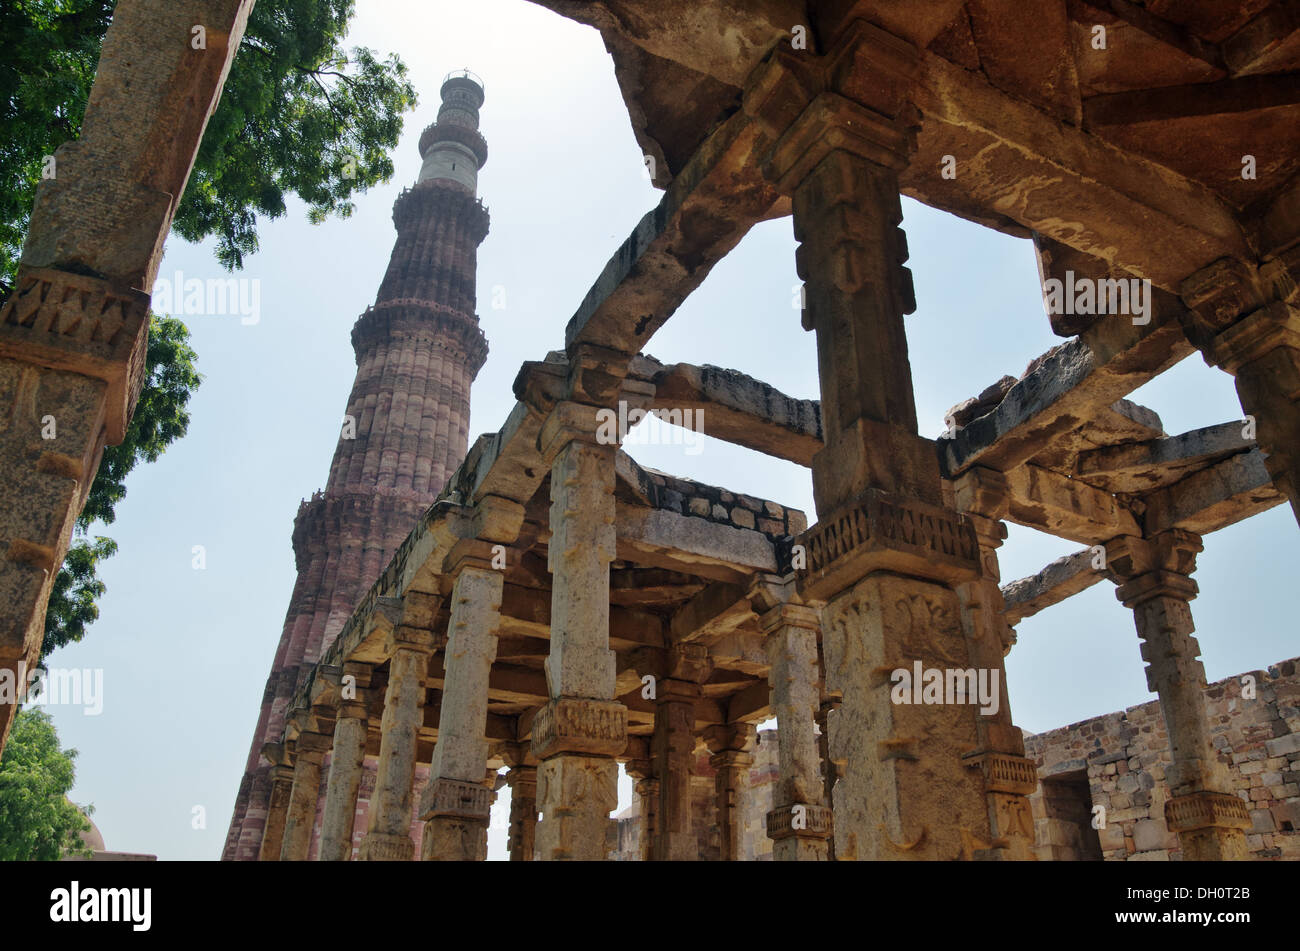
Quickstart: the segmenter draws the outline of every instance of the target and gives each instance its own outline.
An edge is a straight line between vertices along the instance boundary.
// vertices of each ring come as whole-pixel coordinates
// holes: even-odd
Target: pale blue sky
[[[93,718],[71,708],[51,708],[63,742],[81,750],[73,800],[96,805],[95,818],[110,849],[156,853],[163,859],[214,859],[219,855],[294,578],[290,531],[299,500],[323,486],[355,369],[349,334],[355,319],[374,298],[394,241],[390,206],[419,171],[418,136],[436,115],[441,76],[468,65],[487,82],[481,127],[491,147],[479,188],[493,221],[479,258],[479,312],[492,352],[473,389],[471,433],[498,429],[514,401],[510,386],[521,362],[562,347],[564,326],[606,261],[661,195],[648,184],[608,57],[597,34],[523,0],[360,0],[350,43],[401,54],[422,97],[395,154],[396,177],[360,198],[354,218],[310,227],[298,202],[279,222],[261,222],[262,249],[241,276],[261,280],[261,320],[250,327],[235,317],[186,317],[206,380],[192,402],[191,433],[160,460],[134,472],[110,533],[121,550],[101,571],[109,588],[87,640],[54,654],[53,666],[104,668],[104,712]],[[905,200],[904,212],[919,305],[908,326],[918,411],[924,435],[939,435],[945,410],[1058,343],[1044,314],[1031,246]],[[757,226],[650,343],[656,358],[740,369],[800,398],[817,397],[814,339],[799,326],[791,222],[787,219]],[[1022,624],[1006,668],[1015,723],[1036,732],[1148,701],[1132,619],[1105,583]],[[1217,679],[1298,655],[1291,587],[1300,546],[1291,510],[1282,507],[1207,539],[1197,576],[1203,594],[1192,604],[1209,678]],[[809,476],[802,468],[711,440],[694,456],[681,447],[634,447],[643,464],[813,511]],[[1241,416],[1230,378],[1193,356],[1132,397],[1158,411],[1171,434]],[[1021,577],[1079,546],[1012,525],[1002,556],[1004,581]],[[171,239],[160,275],[224,278],[210,250]],[[206,547],[207,569],[191,568],[194,545]],[[206,829],[191,828],[194,806],[206,808]],[[504,289],[506,308],[492,310],[492,289]],[[492,838],[495,855],[505,839],[498,822]]]

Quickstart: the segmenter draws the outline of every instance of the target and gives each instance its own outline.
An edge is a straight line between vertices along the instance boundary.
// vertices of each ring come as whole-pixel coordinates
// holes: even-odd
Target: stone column
[[[698,859],[698,843],[691,825],[691,780],[695,758],[695,704],[702,694],[698,683],[664,678],[657,683],[652,755],[659,793],[656,828],[652,857],[656,861],[692,861]]]
[[[294,779],[294,769],[286,765],[275,765],[270,772],[270,790],[267,815],[259,857],[260,861],[280,861],[286,821]]]
[[[413,783],[419,730],[423,721],[424,681],[435,642],[431,631],[398,624],[390,629],[385,651],[390,655],[388,682],[381,724],[382,733],[375,792],[369,803],[368,830],[359,850],[358,860],[412,860],[415,846],[410,837]]]
[[[705,740],[711,753],[710,766],[716,771],[715,778],[720,845],[720,861],[741,861],[744,857],[744,845],[743,798],[748,790],[749,770],[753,763],[752,747],[756,732],[753,725],[745,723],[730,723],[708,728],[705,733]]]
[[[539,443],[551,465],[551,497],[548,563],[553,581],[549,656],[544,664],[551,699],[538,712],[532,724],[533,754],[539,759],[538,794],[542,816],[537,831],[538,855],[545,860],[603,860],[609,816],[617,804],[617,761],[627,742],[627,709],[615,700],[616,659],[609,647],[609,566],[615,555],[614,494],[616,445],[596,443],[598,424],[595,406],[562,401],[543,425]]]
[[[1266,454],[1265,464],[1276,487],[1286,494],[1300,523],[1300,375],[1300,295],[1295,278],[1281,257],[1257,269],[1246,262],[1224,258],[1186,278],[1179,289],[1188,309],[1182,316],[1187,338],[1202,351],[1206,362],[1233,374],[1242,408],[1254,418],[1258,442]]]
[[[843,700],[828,716],[829,757],[843,769],[833,791],[836,859],[971,859],[978,845],[992,840],[982,777],[961,758],[978,744],[975,707],[965,703],[904,704],[891,679],[895,670],[967,670],[970,666],[955,585],[979,578],[978,548],[971,525],[944,499],[934,442],[918,435],[903,317],[914,309],[897,178],[913,148],[915,112],[907,100],[921,57],[913,45],[859,19],[846,28],[826,57],[781,52],[757,71],[746,86],[744,109],[769,128],[776,143],[764,160],[764,171],[780,191],[792,195],[799,275],[805,280],[804,326],[816,332],[825,447],[813,459],[814,494],[820,521],[794,542],[807,561],[797,576],[800,600],[825,602],[821,620],[827,694]]]
[[[364,763],[368,723],[367,705],[372,667],[368,664],[349,662],[342,667],[343,680],[337,714],[322,824],[318,861],[348,861],[351,856],[356,809]]]
[[[825,804],[815,724],[820,702],[817,637],[819,624],[815,610],[804,605],[785,603],[774,606],[760,617],[770,664],[771,705],[778,722],[778,749],[779,777],[774,791],[773,810],[767,814],[767,834],[773,841],[773,858],[777,861],[826,861],[827,843],[831,833],[831,811]]]
[[[1165,804],[1165,819],[1170,830],[1178,834],[1185,860],[1247,860],[1244,830],[1252,826],[1245,802],[1231,792],[1232,783],[1212,744],[1204,703],[1205,677],[1189,605],[1199,590],[1192,577],[1196,556],[1203,548],[1199,535],[1175,529],[1148,540],[1125,537],[1107,544],[1107,562],[1115,579],[1122,582],[1116,592],[1120,601],[1134,612],[1149,689],[1158,694],[1174,761],[1164,771],[1171,798]]]
[[[990,707],[980,706],[976,722],[979,745],[965,756],[966,763],[982,772],[989,813],[991,838],[979,855],[983,859],[1033,860],[1035,837],[1029,797],[1039,787],[1036,765],[1024,755],[1023,733],[1012,721],[1004,662],[1016,638],[1005,618],[1005,602],[1001,592],[997,551],[1008,534],[1002,520],[1010,507],[1005,475],[994,470],[977,467],[954,482],[958,509],[964,512],[974,528],[980,551],[981,573],[979,579],[957,585],[964,633],[971,665],[977,671],[977,684],[987,685]]]
[[[312,732],[301,732],[294,742],[293,782],[286,816],[280,855],[280,861],[303,861],[307,859],[319,798],[321,772],[324,756],[331,748],[332,740],[328,735]]]
[[[460,548],[448,573],[454,577],[438,735],[430,770],[430,779],[421,799],[420,816],[425,821],[422,857],[426,860],[485,861],[492,792],[482,784],[488,756],[486,732],[489,677],[496,654],[504,571],[491,567],[491,544],[476,541],[471,549]],[[522,519],[522,506],[516,506]]]
[[[536,831],[538,814],[537,805],[537,768],[533,766],[516,765],[510,767],[506,777],[511,791],[511,804],[508,846],[511,861],[532,861],[535,856]]]
[[[649,756],[649,751],[647,747],[641,751],[642,755],[625,763],[625,772],[634,779],[634,791],[637,797],[640,828],[640,857],[642,861],[653,861],[654,844],[658,837],[658,817],[660,790],[659,782],[654,773],[654,766]],[[634,739],[639,743],[644,742],[639,738]]]

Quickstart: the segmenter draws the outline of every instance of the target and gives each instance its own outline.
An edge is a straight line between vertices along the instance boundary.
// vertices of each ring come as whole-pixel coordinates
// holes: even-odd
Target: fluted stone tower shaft
[[[487,158],[487,144],[477,129],[484,88],[468,74],[453,74],[444,81],[439,119],[422,134],[419,146],[424,162],[416,184],[402,192],[393,208],[397,239],[374,305],[358,319],[351,334],[358,368],[325,489],[300,505],[292,536],[298,574],[265,693],[222,859],[257,859],[270,792],[269,765],[261,756],[262,746],[282,736],[287,706],[306,673],[335,639],[354,608],[447,481],[467,451],[470,387],[488,352],[476,315],[476,251],[490,227],[488,213],[476,196],[477,174]]]

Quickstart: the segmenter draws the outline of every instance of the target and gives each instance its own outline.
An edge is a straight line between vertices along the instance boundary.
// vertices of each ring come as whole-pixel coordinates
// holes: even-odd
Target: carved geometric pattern
[[[1199,791],[1170,799],[1165,805],[1166,824],[1170,830],[1177,833],[1212,827],[1249,829],[1252,825],[1246,803],[1236,795],[1210,791]]]

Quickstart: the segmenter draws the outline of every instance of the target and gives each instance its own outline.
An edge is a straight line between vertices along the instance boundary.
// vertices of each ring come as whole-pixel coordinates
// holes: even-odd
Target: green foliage
[[[0,762],[0,861],[29,860],[57,860],[67,852],[89,854],[79,835],[91,826],[80,810],[66,798],[75,780],[75,750],[62,750],[51,719],[44,711],[28,709],[18,711]]]
[[[139,461],[154,462],[172,442],[186,434],[190,420],[186,404],[202,380],[194,365],[197,356],[189,345],[188,328],[177,318],[151,315],[146,363],[146,377],[137,406],[127,428],[126,439],[118,446],[106,447],[83,510],[77,521],[77,535],[53,584],[46,615],[41,661],[54,649],[83,639],[87,626],[99,617],[98,600],[107,589],[96,573],[97,562],[117,552],[117,544],[110,539],[98,536],[92,543],[82,537],[95,519],[111,524],[115,519],[115,505],[126,496],[125,478]]]
[[[416,105],[416,93],[406,79],[406,68],[395,55],[382,60],[364,47],[346,51],[343,42],[356,0],[258,0],[231,69],[218,107],[210,121],[174,222],[174,230],[190,242],[216,236],[218,260],[232,270],[258,248],[257,216],[275,218],[285,214],[285,194],[295,192],[309,205],[309,218],[317,223],[330,214],[351,215],[353,195],[391,177],[394,168],[387,154],[396,144],[403,126],[402,114]],[[44,157],[79,134],[102,43],[116,0],[8,0],[0,5],[0,295],[12,285]]]

